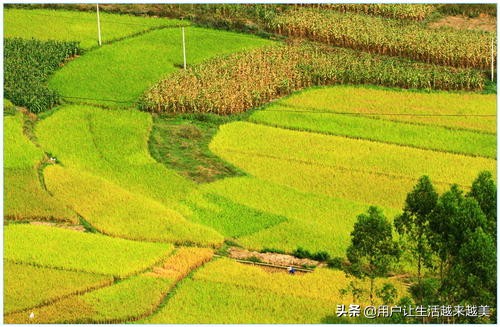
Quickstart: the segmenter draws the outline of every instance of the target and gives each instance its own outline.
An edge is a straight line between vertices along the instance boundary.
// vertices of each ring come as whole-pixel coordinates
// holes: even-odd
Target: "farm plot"
[[[6,9],[4,12],[4,37],[18,37],[29,39],[71,41],[79,41],[82,48],[86,49],[94,47],[98,45],[97,22],[96,13],[89,12],[37,9],[32,10],[18,9]],[[141,17],[126,15],[103,13],[100,13],[102,42],[106,43],[132,35],[156,28],[188,25],[188,22],[179,20],[149,17]],[[50,20],[50,24],[46,23]]]
[[[134,320],[151,314],[158,306],[166,294],[176,282],[185,277],[189,272],[203,264],[212,257],[213,251],[209,249],[197,248],[181,248],[158,266],[153,267],[152,271],[128,278],[111,286],[92,291],[82,295],[70,297],[36,309],[6,316],[6,321],[10,323],[76,323],[80,322],[97,323],[113,323]],[[30,320],[28,316],[31,311],[35,313],[35,318]]]
[[[494,95],[467,94],[461,93],[420,93],[404,91],[392,91],[358,87],[338,86],[336,87],[308,90],[272,104],[265,109],[256,112],[250,117],[251,121],[280,127],[359,138],[435,150],[496,158],[496,104]]]
[[[341,298],[340,289],[348,284],[349,280],[343,272],[324,269],[318,269],[313,273],[295,276],[284,273],[269,273],[258,267],[245,265],[226,259],[219,259],[206,265],[191,278],[181,284],[175,294],[159,312],[146,320],[142,323],[197,323],[201,322],[210,323],[319,323],[327,316],[333,314],[336,305],[348,302],[348,298]],[[396,281],[395,285],[400,295],[404,295],[404,288]],[[366,299],[363,299],[360,304],[366,304]]]
[[[487,133],[496,134],[496,95],[492,94],[487,95],[469,92],[458,93],[435,91],[428,93],[411,90],[393,89],[384,89],[376,87],[339,85],[333,87],[315,88],[307,90],[276,102],[276,108],[273,103],[268,109],[279,110],[283,107],[301,112],[310,110],[358,114],[372,118],[376,118],[400,122],[417,123],[428,125],[468,130]]]
[[[180,243],[187,241],[210,245],[222,242],[222,237],[214,231],[206,227],[188,221],[183,218],[191,214],[191,210],[180,201],[192,191],[194,184],[158,163],[150,156],[147,147],[148,136],[152,123],[151,118],[148,114],[132,110],[108,110],[87,106],[64,106],[37,125],[36,133],[42,146],[55,155],[65,167],[52,167],[45,172],[46,184],[55,197],[78,212],[99,230],[107,234],[138,240],[150,240]]]
[[[111,275],[122,278],[144,270],[156,264],[172,252],[173,246],[166,244],[138,242],[108,237],[96,234],[91,234],[44,226],[36,226],[20,224],[5,226],[4,231],[4,238],[5,242],[4,257],[7,261],[26,264],[77,271]]]
[[[17,264],[10,262],[5,262],[4,267],[4,313],[7,314],[23,310],[51,302],[66,296],[83,292],[93,288],[100,287],[113,283],[113,276],[100,275],[96,274],[38,267],[22,264]]]
[[[290,253],[298,247],[302,247],[313,252],[326,251],[333,256],[343,256],[350,241],[349,235],[357,215],[367,210],[367,205],[349,200],[304,192],[268,181],[249,177],[229,178],[202,186],[201,191],[207,194],[214,194],[225,198],[267,215],[273,215],[286,218],[286,221],[258,230],[251,234],[239,236],[236,241],[247,248],[258,250],[266,248],[278,249]],[[235,219],[236,213],[228,213],[225,217],[228,223],[243,229],[249,224],[254,224],[254,222],[247,222],[242,219]],[[388,208],[383,210],[388,217],[392,217],[399,211]]]
[[[4,187],[4,217],[8,219],[17,220],[58,220],[76,223],[77,219],[76,215],[48,194],[42,187],[37,172],[37,167],[45,156],[42,150],[38,148],[24,135],[23,130],[24,117],[19,111],[13,116],[4,117],[4,176],[5,180]]]
[[[109,106],[131,106],[145,90],[166,75],[179,69],[183,62],[181,29],[162,29],[99,48],[69,63],[54,75],[49,84],[54,89],[69,101],[73,101],[97,104]],[[186,41],[187,63],[191,65],[211,57],[271,44],[273,42],[256,37],[228,32],[190,27],[186,31]]]
[[[454,182],[466,188],[482,170],[495,171],[496,161],[491,159],[470,157],[362,140],[351,139],[343,137],[324,135],[280,129],[243,122],[236,122],[222,126],[210,145],[212,151],[256,177],[279,184],[290,186],[302,191],[342,198],[358,202],[378,205],[395,208],[401,208],[406,195],[421,175],[429,175],[440,191]]]

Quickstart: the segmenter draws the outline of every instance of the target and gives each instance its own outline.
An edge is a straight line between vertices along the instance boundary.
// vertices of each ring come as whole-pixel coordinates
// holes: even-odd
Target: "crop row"
[[[425,4],[323,4],[319,6],[322,9],[330,9],[345,13],[349,12],[379,16],[396,19],[412,20],[419,21],[426,19],[430,14],[434,13],[437,9],[435,5]]]
[[[270,47],[210,60],[187,70],[176,73],[151,88],[142,98],[141,105],[143,110],[155,112],[209,112],[221,114],[230,114],[244,111],[300,89],[315,85],[348,84],[374,84],[406,88],[418,88],[456,90],[477,90],[483,87],[486,78],[482,73],[469,69],[461,69],[418,63],[391,57],[373,55],[348,49],[332,48],[315,44],[294,45]]]
[[[8,116],[4,118],[4,174],[5,181],[4,192],[4,218],[11,220],[59,220],[76,223],[77,219],[76,215],[56,200],[43,190],[37,172],[37,166],[44,157],[44,153],[31,142],[23,132],[24,120],[24,115],[17,111],[14,115]]]
[[[175,294],[159,312],[145,321],[145,323],[168,323],[172,324],[205,322],[214,324],[227,323],[320,323],[324,317],[332,313],[331,303],[340,304],[350,301],[352,297],[341,295],[341,289],[347,286],[352,279],[340,271],[319,268],[313,273],[301,275],[291,275],[284,273],[270,273],[256,266],[244,265],[228,259],[223,258],[207,264],[177,289]],[[398,280],[392,280],[398,291],[398,298],[405,295],[404,286]],[[359,304],[368,304],[366,296],[360,296]],[[368,281],[364,281],[359,283],[363,290],[367,288]],[[381,279],[376,282],[377,288],[388,279]],[[380,304],[377,298],[375,304]]]
[[[484,170],[495,171],[496,160],[466,156],[356,139],[281,129],[243,122],[235,122],[222,126],[210,145],[210,149],[216,154],[255,177],[275,183],[295,188],[301,191],[341,198],[368,204],[375,203],[387,207],[398,208],[402,206],[406,194],[420,175],[428,174],[440,190],[452,183],[468,186],[479,172]]]
[[[338,85],[331,87],[311,88],[282,99],[255,113],[280,110],[297,112],[305,114],[310,111],[333,113],[343,113],[408,123],[428,125],[468,130],[496,135],[496,94],[481,94],[450,92],[416,92],[409,90],[382,89],[378,87],[374,87],[343,85]]]
[[[211,259],[214,250],[203,248],[180,248],[176,253],[169,257],[161,264],[154,267],[153,271],[134,276],[107,287],[102,288],[80,295],[67,298],[33,310],[35,317],[31,322],[42,323],[75,323],[79,322],[96,323],[114,323],[135,320],[152,314],[175,283],[183,278],[193,270]],[[13,323],[24,323],[29,321],[27,312],[23,312],[6,316],[6,321]]]
[[[77,42],[42,41],[34,40],[25,40],[18,38],[7,38],[4,42],[4,96],[13,102],[15,105],[27,107],[31,112],[40,112],[48,109],[58,103],[59,97],[55,91],[49,89],[47,85],[49,77],[57,70],[64,61],[80,52]]]
[[[53,227],[28,225],[24,224],[7,225],[4,232],[5,246],[4,259],[13,262],[60,269],[110,275],[122,278],[142,271],[154,265],[172,252],[173,246],[166,244],[137,242],[103,236],[104,235],[84,233]]]
[[[51,302],[69,295],[87,291],[94,288],[108,285],[113,282],[113,277],[109,276],[83,272],[70,271],[30,266],[32,265],[17,264],[9,262],[5,262],[4,267],[4,279],[5,285],[4,302],[4,312],[9,313],[16,312]]]
[[[494,35],[486,32],[470,31],[459,31],[451,29],[428,29],[418,24],[408,24],[395,20],[348,13],[340,13],[314,9],[305,8],[295,11],[290,11],[283,15],[278,16],[272,21],[271,29],[282,35],[305,38],[331,45],[344,47],[381,54],[408,58],[423,62],[465,68],[489,69],[492,65],[491,61],[492,41]]]

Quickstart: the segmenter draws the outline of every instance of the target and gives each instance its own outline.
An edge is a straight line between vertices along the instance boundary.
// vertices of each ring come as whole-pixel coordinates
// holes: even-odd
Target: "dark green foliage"
[[[323,261],[321,262],[328,261],[330,259],[330,255],[325,251],[319,251],[315,253],[314,253],[311,258],[314,260],[319,261]]]
[[[327,261],[330,259],[330,255],[325,251],[319,251],[315,253],[313,253],[301,247],[298,247],[297,249],[292,252],[292,255],[300,259],[306,258],[318,261]]]
[[[341,269],[343,268],[344,260],[342,257],[334,257],[327,261],[327,266],[330,268],[337,269]]]
[[[496,4],[444,4],[438,6],[438,11],[443,14],[448,15],[461,15],[471,17],[477,17],[481,14],[487,14],[496,17],[497,7],[496,9]]]
[[[300,259],[307,258],[311,258],[312,256],[311,252],[302,248],[303,247],[298,247],[297,249],[292,252],[292,255]]]
[[[182,175],[191,179],[198,183],[211,182],[221,178],[227,177],[240,176],[244,175],[240,170],[215,155],[209,150],[208,145],[212,138],[218,130],[219,125],[229,122],[229,120],[219,116],[206,114],[174,116],[158,115],[153,117],[153,129],[149,141],[149,150],[152,156],[159,162],[163,163],[166,167],[176,170]]]
[[[432,266],[431,257],[432,253],[429,240],[430,236],[429,221],[438,199],[438,195],[428,176],[422,176],[412,191],[407,196],[403,213],[395,218],[394,223],[397,232],[406,238],[406,242],[409,246],[411,253],[417,257],[417,271],[419,284],[421,287],[421,274],[422,264],[428,266]]]
[[[393,284],[389,283],[384,283],[384,284],[381,288],[376,291],[377,296],[381,299],[382,299],[383,303],[387,305],[393,304],[394,302],[397,298],[397,290]]]
[[[450,288],[452,293],[456,295],[458,299],[470,303],[480,303],[483,305],[495,306],[496,302],[496,248],[495,243],[492,237],[486,233],[479,227],[469,235],[467,241],[463,243],[457,254],[456,261],[446,279],[446,285]]]
[[[441,302],[439,298],[439,281],[433,278],[425,278],[421,280],[421,284],[414,284],[410,286],[409,290],[413,298],[418,299],[423,299],[421,304],[425,306],[426,305],[434,305]]]
[[[370,302],[373,303],[374,279],[386,275],[390,267],[400,256],[400,252],[397,244],[393,241],[392,230],[392,226],[379,208],[372,206],[368,209],[368,214],[361,214],[357,217],[357,221],[351,234],[351,244],[347,250],[347,257],[351,264],[348,269],[348,273],[359,278],[369,277],[371,282],[370,291]]]
[[[10,100],[16,105],[26,107],[32,112],[37,113],[49,109],[58,103],[59,98],[56,92],[49,89],[47,85],[48,79],[61,65],[65,60],[78,54],[80,50],[77,42],[43,41],[33,40],[26,40],[18,38],[8,38],[4,40],[4,96]]]
[[[471,189],[467,196],[474,198],[478,203],[486,217],[488,222],[487,223],[488,225],[486,231],[496,239],[497,219],[497,188],[494,180],[491,173],[487,171],[482,171],[474,181],[472,185]]]

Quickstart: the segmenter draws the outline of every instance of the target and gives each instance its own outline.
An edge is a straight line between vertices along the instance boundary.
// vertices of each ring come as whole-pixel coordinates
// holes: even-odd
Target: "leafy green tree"
[[[457,229],[453,226],[457,223],[456,217],[464,200],[463,193],[458,186],[455,184],[451,186],[450,190],[442,194],[439,198],[435,208],[429,220],[429,227],[430,231],[429,238],[429,242],[432,249],[438,256],[440,261],[440,279],[442,282],[444,273],[447,269],[451,254],[454,250],[456,243],[455,234]]]
[[[494,237],[494,240],[496,240],[496,232],[497,226],[496,222],[497,218],[497,188],[494,180],[491,173],[488,171],[482,171],[474,181],[470,191],[467,195],[469,197],[473,197],[478,203],[481,209],[485,215],[488,221],[488,225],[485,231]]]
[[[463,303],[485,305],[495,307],[497,302],[496,297],[496,273],[496,245],[492,236],[485,232],[480,227],[470,234],[468,239],[459,250],[455,262],[446,278],[446,285],[459,301]]]
[[[429,226],[431,230],[430,242],[433,249],[437,254],[440,260],[440,278],[441,282],[439,293],[442,302],[459,301],[463,301],[463,294],[457,291],[465,285],[456,285],[455,280],[465,278],[461,274],[460,252],[469,241],[477,229],[483,230],[488,227],[488,221],[477,201],[472,197],[465,197],[461,189],[456,185],[452,185],[449,191],[442,194],[439,198],[438,202],[430,220]]]
[[[418,285],[421,286],[422,266],[432,266],[431,258],[432,252],[429,242],[429,221],[432,213],[437,203],[438,195],[434,188],[429,177],[424,175],[419,180],[412,191],[408,194],[405,202],[405,206],[402,214],[396,217],[394,223],[396,229],[399,234],[405,237],[410,251],[417,257],[417,265]]]
[[[380,209],[372,205],[368,210],[367,214],[359,214],[351,235],[351,244],[347,250],[347,257],[351,264],[347,269],[347,273],[359,278],[369,277],[370,281],[370,301],[373,305],[374,285],[375,278],[386,275],[392,263],[399,258],[400,251],[397,245],[393,240],[392,227]]]
[[[393,284],[391,283],[384,283],[384,284],[381,288],[376,291],[377,296],[381,299],[382,299],[383,303],[387,305],[393,304],[394,302],[397,298],[397,290]]]

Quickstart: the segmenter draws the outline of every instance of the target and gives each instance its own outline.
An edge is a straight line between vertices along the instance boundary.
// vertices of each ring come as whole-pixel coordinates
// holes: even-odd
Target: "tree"
[[[381,288],[376,291],[377,296],[381,299],[382,299],[383,303],[387,305],[391,304],[395,303],[394,302],[397,298],[397,290],[393,284],[389,283],[384,283],[384,284]]]
[[[496,236],[497,204],[497,190],[496,185],[491,173],[487,171],[481,171],[472,184],[471,190],[466,196],[476,199],[482,211],[485,215],[488,221],[488,226],[485,231],[489,233],[496,241]]]
[[[454,264],[446,278],[447,285],[450,289],[462,303],[488,305],[491,307],[496,307],[496,246],[492,236],[487,233],[479,226],[474,232],[469,235],[468,239],[459,250]]]
[[[470,240],[471,236],[478,228],[482,230],[488,226],[488,221],[477,201],[471,197],[465,197],[460,189],[457,185],[452,185],[449,191],[445,192],[440,196],[434,212],[432,213],[429,225],[431,231],[430,242],[432,248],[437,254],[440,260],[440,279],[441,283],[439,293],[441,297],[442,301],[449,302],[455,300],[463,300],[458,294],[456,285],[453,281],[457,278],[463,278],[456,274],[460,272],[460,252]]]
[[[456,217],[464,200],[463,192],[459,189],[458,185],[455,184],[451,186],[450,190],[442,194],[439,198],[435,208],[429,220],[429,227],[430,231],[429,238],[429,242],[432,249],[438,256],[440,261],[440,280],[443,281],[443,275],[449,263],[451,253],[456,245],[455,238],[455,233]]]
[[[391,223],[389,223],[381,210],[375,206],[371,206],[368,210],[367,214],[359,214],[351,235],[351,244],[347,250],[347,257],[351,264],[347,269],[347,272],[355,277],[362,278],[368,277],[370,280],[370,301],[373,305],[374,285],[375,278],[384,276],[388,271],[392,263],[399,258],[400,252],[398,246],[393,240]]]
[[[421,275],[422,265],[431,266],[431,256],[432,252],[429,243],[429,219],[437,203],[438,196],[431,182],[429,177],[424,175],[419,180],[412,191],[407,196],[403,213],[395,218],[394,224],[398,233],[405,237],[409,246],[410,250],[417,258],[417,265],[418,285],[421,286]]]

